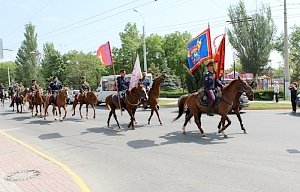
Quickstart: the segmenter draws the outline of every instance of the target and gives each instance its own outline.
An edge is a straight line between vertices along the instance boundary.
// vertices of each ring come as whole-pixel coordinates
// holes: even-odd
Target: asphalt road
[[[1,129],[20,140],[39,149],[54,158],[66,164],[78,174],[86,183],[92,192],[114,192],[118,191],[127,192],[152,192],[156,191],[163,192],[213,192],[217,191],[228,192],[253,192],[257,191],[268,192],[298,192],[300,188],[300,114],[291,115],[288,110],[260,111],[247,111],[241,115],[248,134],[242,134],[236,116],[231,114],[232,125],[226,131],[228,138],[216,133],[219,116],[209,117],[203,114],[202,125],[208,137],[201,138],[194,122],[187,125],[187,136],[180,133],[184,117],[171,124],[172,119],[177,116],[177,109],[170,107],[161,107],[160,112],[164,125],[160,127],[155,113],[152,119],[152,125],[146,125],[150,112],[139,109],[136,114],[137,121],[136,130],[126,130],[129,119],[127,112],[122,116],[117,112],[122,129],[117,129],[114,119],[112,119],[112,127],[106,127],[106,122],[108,115],[108,110],[102,106],[97,109],[96,119],[80,119],[78,114],[73,118],[69,108],[67,118],[62,122],[54,121],[51,114],[46,120],[36,117],[32,118],[28,112],[22,114],[12,113],[10,108],[0,108]]]

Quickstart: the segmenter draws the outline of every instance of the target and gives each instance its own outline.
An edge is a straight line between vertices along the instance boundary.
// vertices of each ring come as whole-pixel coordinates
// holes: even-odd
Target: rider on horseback
[[[207,115],[212,116],[214,116],[214,110],[215,98],[215,94],[214,92],[216,87],[214,86],[216,85],[219,87],[223,87],[222,83],[219,80],[215,79],[215,75],[214,70],[213,63],[211,60],[206,66],[208,71],[205,73],[204,78],[204,89],[208,97],[209,102],[208,106],[208,110]]]
[[[148,93],[150,89],[150,81],[146,76],[146,72],[143,72],[142,75],[142,79],[140,79],[140,81],[144,86],[146,88],[146,92]],[[142,101],[144,109],[147,109],[147,101],[143,96]]]
[[[79,95],[82,95],[83,96],[82,99],[83,101],[85,97],[87,92],[91,90],[90,86],[89,85],[86,81],[86,77],[84,76],[82,76],[81,79],[81,81],[80,94],[79,93],[77,98],[79,101]]]
[[[49,87],[49,88],[51,91],[52,95],[50,101],[50,103],[54,104],[55,105],[56,105],[56,101],[58,93],[62,88],[62,84],[61,83],[58,79],[57,76],[54,76],[52,80],[52,82],[50,82]]]
[[[32,100],[31,98],[32,104],[33,104],[35,100],[34,93],[35,95],[35,92],[38,88],[39,87],[38,84],[37,85],[35,78],[34,80],[33,78],[32,83],[29,90],[30,92],[30,93]]]
[[[121,102],[122,110],[124,110],[125,102],[125,94],[126,92],[129,88],[129,83],[131,83],[125,80],[126,71],[123,69],[121,69],[120,71],[120,75],[121,76],[117,77],[117,84],[118,90],[118,94],[122,101]]]

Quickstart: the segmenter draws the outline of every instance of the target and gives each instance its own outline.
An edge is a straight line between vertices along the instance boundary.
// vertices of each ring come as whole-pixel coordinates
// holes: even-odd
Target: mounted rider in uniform
[[[62,84],[61,83],[58,79],[57,76],[54,76],[52,80],[52,82],[50,82],[49,87],[49,88],[51,91],[52,97],[51,95],[50,103],[54,104],[55,106],[56,104],[56,102],[57,96],[59,92],[62,88]]]
[[[89,85],[86,80],[86,77],[84,76],[82,76],[81,79],[80,94],[79,93],[77,98],[79,101],[79,95],[83,95],[82,96],[82,99],[83,101],[86,96],[86,93],[90,91],[91,89]]]
[[[143,72],[142,75],[142,79],[140,79],[140,81],[144,86],[146,90],[147,93],[147,95],[150,89],[150,81],[146,76],[146,72]],[[143,97],[141,100],[142,100],[143,108],[146,109],[147,109],[148,106],[146,98]]]
[[[122,109],[123,108],[125,104],[124,105],[125,99],[125,95],[126,91],[130,88],[129,87],[130,82],[125,80],[126,71],[123,69],[120,70],[120,75],[121,76],[117,77],[117,84],[118,90],[118,94],[121,99],[121,105],[123,105]]]
[[[5,96],[4,91],[5,87],[2,82],[1,84],[0,82],[0,95],[4,98],[5,97],[4,94]]]
[[[34,94],[35,96],[35,92],[38,88],[39,87],[38,84],[37,85],[35,78],[34,80],[33,78],[32,83],[29,90],[30,91],[30,95],[32,104],[34,103],[35,99]],[[21,90],[21,85],[20,88]]]
[[[207,115],[212,116],[214,116],[214,112],[215,96],[215,89],[216,89],[215,85],[217,85],[219,87],[223,87],[223,86],[220,80],[215,79],[215,74],[212,60],[211,62],[210,62],[206,65],[207,69],[207,71],[204,76],[204,89],[208,97],[209,102],[208,105],[208,110]]]

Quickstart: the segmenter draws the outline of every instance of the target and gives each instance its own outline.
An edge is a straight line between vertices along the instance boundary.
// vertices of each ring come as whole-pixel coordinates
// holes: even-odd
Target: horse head
[[[131,93],[133,93],[137,95],[139,96],[137,97],[145,97],[148,101],[148,95],[145,87],[142,83],[138,83],[138,85],[131,90]]]
[[[160,85],[163,81],[164,83],[165,78],[166,80],[166,76],[167,75],[163,74],[161,75],[153,80],[153,81],[159,83]]]
[[[250,101],[252,101],[254,98],[254,93],[252,87],[252,86],[247,83],[246,90],[245,91],[247,96]]]
[[[67,87],[65,87],[61,89],[60,94],[61,94],[65,97],[69,96],[68,95],[69,88]]]

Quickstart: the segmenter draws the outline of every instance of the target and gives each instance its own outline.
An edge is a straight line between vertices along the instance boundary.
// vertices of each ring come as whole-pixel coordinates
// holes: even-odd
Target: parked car
[[[240,98],[239,101],[240,99],[240,110],[244,108],[249,107],[250,103],[248,98],[246,94],[247,93],[243,93]]]
[[[300,107],[300,92],[297,96],[296,101],[297,106]]]
[[[68,104],[72,104],[73,103],[75,99],[75,95],[76,95],[81,91],[79,90],[69,90],[67,101]]]

